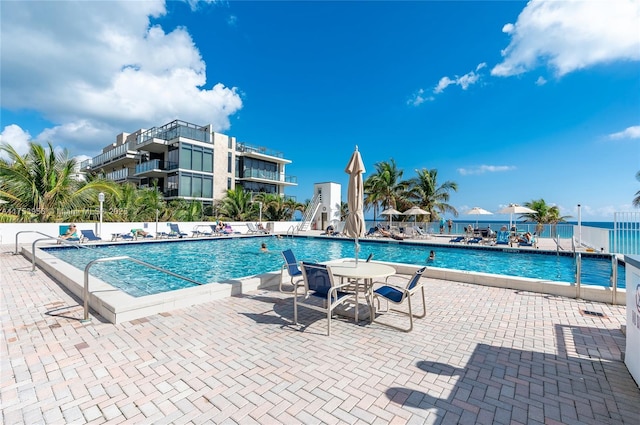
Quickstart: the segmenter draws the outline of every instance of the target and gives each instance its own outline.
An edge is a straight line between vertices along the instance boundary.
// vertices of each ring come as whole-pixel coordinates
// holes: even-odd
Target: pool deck
[[[31,263],[5,245],[0,247],[1,316],[2,320],[1,383],[2,423],[35,423],[252,424],[372,424],[443,424],[447,423],[516,424],[637,424],[640,416],[640,390],[623,363],[625,307],[533,293],[426,278],[427,316],[417,320],[413,332],[406,334],[381,325],[337,319],[332,322],[332,337],[326,336],[326,319],[321,313],[301,308],[300,326],[292,325],[293,306],[291,296],[270,290],[261,290],[115,325],[94,314],[89,324],[79,322],[84,312],[81,302],[39,269],[31,273]],[[407,318],[389,314],[379,319],[404,324]],[[603,313],[603,317],[588,315],[585,311]]]

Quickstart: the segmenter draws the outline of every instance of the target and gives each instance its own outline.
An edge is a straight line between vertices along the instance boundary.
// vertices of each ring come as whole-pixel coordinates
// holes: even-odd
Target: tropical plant
[[[437,170],[424,168],[420,170],[416,170],[417,176],[409,180],[408,199],[416,205],[430,213],[428,220],[435,221],[441,217],[441,214],[450,213],[457,217],[459,212],[453,206],[448,203],[451,191],[457,191],[458,187],[457,183],[450,181],[446,181],[438,186],[437,177]]]
[[[406,198],[406,190],[408,186],[407,182],[402,180],[403,171],[398,169],[394,159],[391,158],[389,162],[380,162],[375,164],[375,172],[364,181],[364,204],[367,208],[374,207],[374,219],[377,219],[377,209],[380,205],[383,209],[390,208],[397,208],[399,203],[403,202]]]
[[[634,207],[639,208],[640,208],[640,190],[636,192],[635,197],[632,202]],[[636,178],[639,182],[640,180],[640,172],[639,170],[636,174]]]
[[[227,190],[226,195],[217,205],[217,211],[225,220],[240,221],[246,221],[254,216],[254,205],[252,205],[252,196],[250,192],[245,192],[243,187],[239,186],[234,189]]]
[[[0,158],[0,195],[10,201],[12,206],[18,210],[15,216],[16,221],[28,221],[49,222],[67,220],[76,220],[92,213],[86,213],[96,206],[98,193],[102,192],[117,197],[120,192],[116,183],[99,178],[87,182],[76,176],[76,159],[69,159],[67,150],[56,153],[50,142],[47,149],[30,141],[28,153],[22,156],[9,144],[0,144],[0,152],[4,152],[8,158]]]
[[[537,223],[536,232],[540,234],[545,224],[551,224],[553,228],[557,223],[566,222],[566,219],[572,216],[561,216],[559,208],[556,206],[548,205],[542,198],[537,200],[533,200],[530,202],[525,202],[523,205],[535,211],[534,213],[526,213],[521,215],[519,219],[524,219],[525,222],[532,222]]]

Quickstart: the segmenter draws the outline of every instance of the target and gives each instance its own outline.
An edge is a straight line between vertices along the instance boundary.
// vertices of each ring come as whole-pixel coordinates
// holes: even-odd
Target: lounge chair
[[[82,242],[97,242],[102,241],[102,238],[101,238],[96,235],[95,234],[93,230],[82,230],[80,231],[81,233],[83,238]]]
[[[450,239],[449,242],[454,243],[459,243],[465,241],[466,237],[464,236],[457,236],[457,237]]]
[[[409,328],[402,328],[383,322],[375,322],[406,332],[410,332],[413,328],[413,318],[424,318],[426,315],[426,302],[424,289],[421,278],[427,267],[423,267],[419,269],[410,277],[403,275],[392,275],[383,282],[374,282],[374,285],[378,284],[382,285],[373,290],[373,299],[377,301],[378,311],[380,308],[380,299],[384,299],[387,304],[387,311],[393,311],[408,315],[410,323]],[[419,315],[414,315],[412,309],[411,298],[419,289],[421,292],[423,312]],[[390,304],[402,305],[406,300],[408,307],[408,312],[401,310],[391,310]],[[402,285],[389,284],[389,278],[399,279],[407,279],[406,284]]]
[[[430,239],[431,237],[431,235],[427,232],[423,230],[422,229],[422,228],[418,226],[414,226],[413,229],[418,235],[419,238]]]
[[[270,233],[266,230],[264,229],[260,229],[253,223],[249,222],[245,225],[247,225],[249,235],[250,234],[266,234]]]
[[[483,238],[481,237],[474,237],[468,240],[467,241],[468,244],[478,244],[482,242],[483,240]]]
[[[510,235],[508,231],[504,231],[500,230],[502,231],[498,231],[495,244],[498,245],[509,245],[510,243]]]
[[[529,242],[523,241],[522,240],[518,242],[518,246],[521,247],[535,247],[536,245],[536,234],[534,233],[531,237],[530,241]]]
[[[67,230],[68,231],[70,226],[68,225],[60,225],[59,228],[59,237],[68,241],[73,242],[80,242],[81,236],[81,232],[80,234],[76,232],[73,236],[65,238],[62,238],[62,236],[67,234]]]
[[[298,325],[298,304],[302,304],[306,307],[317,311],[326,312],[327,316],[327,335],[331,336],[331,320],[334,309],[338,306],[351,299],[355,300],[355,293],[342,291],[345,286],[350,286],[349,282],[336,285],[329,265],[303,262],[301,264],[303,279],[302,283],[298,282],[296,284],[294,300],[294,324]],[[303,287],[304,293],[298,295],[297,290],[298,287]],[[321,301],[321,305],[310,302],[314,298]]]
[[[174,223],[167,223],[170,228],[170,233],[167,235],[170,237],[177,237],[182,238],[188,236],[188,234],[180,230],[178,224]]]
[[[213,228],[209,226],[205,225],[196,225],[192,231],[193,237],[206,236],[206,237],[213,236]]]

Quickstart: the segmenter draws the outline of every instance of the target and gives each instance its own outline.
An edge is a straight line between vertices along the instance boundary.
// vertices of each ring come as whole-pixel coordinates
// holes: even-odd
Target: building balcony
[[[168,143],[181,137],[186,139],[193,140],[205,143],[211,143],[211,137],[206,127],[201,126],[178,120],[176,120],[159,127],[154,127],[143,132],[137,136],[136,143],[136,147],[151,152],[163,152]]]
[[[178,164],[174,162],[164,161],[156,159],[155,160],[147,161],[143,163],[136,165],[135,172],[135,177],[164,177],[170,170],[174,170],[178,168]]]
[[[126,143],[92,158],[92,159],[83,161],[81,164],[81,169],[85,170],[89,169],[94,170],[101,168],[107,165],[111,167],[117,167],[131,163],[137,160],[138,156],[137,151],[133,150],[129,145],[129,143]]]
[[[131,170],[128,168],[124,168],[126,169],[117,170],[106,174],[105,177],[106,179],[117,182],[124,182],[128,180],[140,180],[131,173]]]
[[[252,157],[265,160],[272,162],[283,164],[288,164],[292,161],[283,158],[285,157],[282,152],[266,148],[267,147],[255,146],[249,145],[245,143],[236,143],[236,151],[239,156],[243,156]]]
[[[254,169],[246,169],[242,171],[242,176],[237,177],[237,180],[243,181],[252,181],[268,183],[280,185],[292,186],[297,185],[297,176],[283,176],[278,172]]]

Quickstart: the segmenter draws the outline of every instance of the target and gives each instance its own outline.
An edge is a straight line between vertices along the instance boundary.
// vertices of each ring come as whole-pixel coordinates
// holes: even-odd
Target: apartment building
[[[120,133],[115,142],[103,148],[102,153],[81,163],[81,172],[104,172],[108,179],[119,182],[131,182],[142,187],[158,186],[166,200],[176,199],[201,200],[205,205],[224,197],[227,190],[240,186],[250,193],[272,193],[284,196],[285,187],[298,185],[296,177],[286,175],[286,165],[292,163],[280,152],[239,142],[233,137],[213,131],[211,125],[202,126],[176,120],[159,127],[138,130],[133,133]]]

